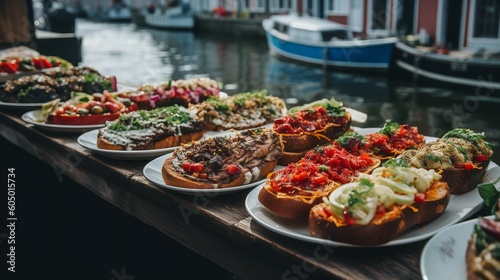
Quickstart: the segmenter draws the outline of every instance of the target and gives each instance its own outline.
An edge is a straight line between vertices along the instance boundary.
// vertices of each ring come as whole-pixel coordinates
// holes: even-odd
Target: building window
[[[499,38],[500,13],[500,8],[498,0],[476,0],[474,30],[474,37],[487,38]]]
[[[325,3],[325,10],[326,14],[331,15],[348,15],[349,13],[349,3],[348,1],[328,0]]]
[[[387,18],[387,0],[373,0],[372,3],[371,24],[371,29],[374,30],[386,30]]]
[[[293,7],[293,4],[291,0],[271,0],[270,3],[270,8],[272,12],[284,12],[291,11]]]

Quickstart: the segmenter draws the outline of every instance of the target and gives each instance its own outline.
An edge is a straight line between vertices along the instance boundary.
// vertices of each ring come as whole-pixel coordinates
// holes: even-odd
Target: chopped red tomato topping
[[[237,174],[241,173],[241,168],[235,165],[228,165],[226,170],[229,175]]]
[[[187,161],[182,164],[182,169],[183,167],[184,171],[191,173],[199,173],[203,171],[204,167],[205,166],[201,163],[197,163],[187,162]]]
[[[344,220],[347,225],[352,225],[356,223],[355,219],[352,217],[349,211],[346,206],[346,208],[344,208],[343,212],[342,212]]]

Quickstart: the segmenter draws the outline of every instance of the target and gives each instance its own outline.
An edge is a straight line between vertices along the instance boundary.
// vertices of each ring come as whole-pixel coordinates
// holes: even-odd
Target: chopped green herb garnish
[[[440,159],[437,155],[429,153],[428,153],[423,157],[427,160],[435,162],[439,162],[440,160]]]
[[[347,146],[351,139],[355,139],[361,141],[359,142],[364,143],[365,141],[364,137],[360,134],[357,132],[346,132],[346,133],[339,137],[337,140],[338,143],[345,148]]]
[[[383,167],[399,167],[410,168],[410,166],[408,162],[404,159],[400,158],[391,158],[383,164]]]
[[[388,136],[392,136],[396,131],[399,127],[400,126],[399,123],[395,122],[391,122],[390,120],[386,120],[386,121],[383,127],[380,131],[380,133],[382,133]]]

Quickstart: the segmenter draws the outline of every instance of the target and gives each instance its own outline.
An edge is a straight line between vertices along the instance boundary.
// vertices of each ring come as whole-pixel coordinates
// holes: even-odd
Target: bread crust
[[[282,155],[278,161],[278,164],[284,166],[288,165],[288,164],[297,162],[305,156],[305,154],[310,150],[306,150],[304,151],[296,152],[292,152],[284,151]]]
[[[349,113],[346,113],[347,123],[344,125],[329,124],[325,130],[309,134],[303,133],[298,135],[277,133],[282,137],[283,141],[284,151],[282,156],[279,160],[277,164],[286,166],[290,163],[298,162],[306,153],[312,149],[318,146],[329,144],[349,130],[351,125],[351,118]]]
[[[408,207],[403,210],[401,215],[389,220],[385,221],[378,225],[371,223],[364,225],[337,226],[332,222],[324,218],[320,214],[324,207],[330,207],[325,203],[320,203],[312,208],[309,215],[309,226],[311,236],[346,243],[363,246],[374,246],[383,244],[395,239],[401,234],[414,226],[426,224],[437,218],[443,213],[449,202],[450,196],[450,190],[444,183],[439,192],[440,196],[434,200],[427,200],[421,203],[415,203],[411,206],[415,208],[419,211],[415,211]]]
[[[188,142],[200,139],[204,134],[205,130],[189,133],[181,135],[172,135],[156,141],[152,143],[148,147],[142,146],[135,147],[131,150],[145,150],[160,149],[178,146],[184,143],[188,143]],[[111,143],[102,137],[101,133],[99,131],[96,144],[98,148],[102,149],[113,150],[124,150],[127,148],[124,146]]]
[[[317,204],[322,202],[323,196],[319,196],[307,203],[302,200],[296,196],[283,196],[279,197],[272,189],[269,184],[265,184],[261,189],[258,195],[258,199],[260,203],[277,215],[284,218],[298,220],[304,220],[308,218],[309,212],[313,206]],[[328,193],[335,188],[333,185],[328,188],[330,189],[323,192]]]
[[[476,256],[477,254],[475,247],[475,243],[476,235],[474,232],[468,242],[468,247],[467,245],[465,260],[466,262],[467,280],[481,280],[481,278],[476,274],[474,265]]]
[[[258,198],[261,204],[279,216],[284,218],[298,220],[304,220],[308,218],[311,208],[315,205],[322,202],[324,197],[326,196],[338,186],[338,183],[332,181],[330,185],[325,186],[325,190],[318,191],[317,197],[308,199],[307,202],[296,196],[283,194],[281,195],[277,194],[267,182],[259,192]],[[380,165],[381,161],[373,157],[374,164],[367,169],[364,173],[369,173]]]
[[[282,138],[283,138],[284,150],[288,152],[305,152],[319,145],[323,145],[331,142],[335,139],[349,130],[351,123],[351,119],[349,114],[347,124],[343,126],[334,124],[329,124],[324,131],[319,131],[311,134],[303,133],[297,135],[287,134],[281,134]],[[323,137],[317,135],[319,135],[325,136]]]
[[[162,167],[162,171],[161,171],[163,179],[166,184],[185,188],[198,189],[204,189],[227,188],[238,186],[246,184],[257,181],[266,177],[269,173],[273,171],[277,164],[277,160],[266,163],[259,168],[259,175],[254,178],[253,175],[250,182],[245,182],[245,174],[241,174],[234,180],[229,183],[210,182],[210,181],[202,179],[195,180],[188,177],[186,173],[178,171],[173,164],[174,157],[171,157],[166,159]]]
[[[452,194],[463,194],[471,191],[476,188],[479,183],[481,183],[487,171],[490,160],[479,163],[477,166],[481,168],[475,168],[471,170],[467,170],[464,168],[444,169],[441,174],[442,176],[442,180],[446,182],[449,186],[450,190]]]

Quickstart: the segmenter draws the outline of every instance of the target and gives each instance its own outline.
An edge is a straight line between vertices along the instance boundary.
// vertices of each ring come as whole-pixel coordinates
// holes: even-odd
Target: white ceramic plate
[[[42,107],[43,103],[14,103],[4,102],[0,101],[0,108],[12,109],[21,110],[26,110],[24,111],[39,109]]]
[[[41,110],[33,110],[35,111],[30,111],[23,114],[21,118],[26,122],[33,125],[38,128],[45,130],[54,132],[79,133],[87,131],[93,129],[99,128],[104,126],[104,124],[84,125],[70,125],[50,124],[43,122],[45,121],[40,121]]]
[[[226,194],[235,192],[254,187],[261,184],[267,180],[267,178],[256,181],[249,184],[228,188],[210,189],[196,189],[186,188],[175,186],[165,184],[162,177],[161,171],[164,161],[168,158],[172,156],[172,153],[159,157],[153,160],[146,165],[143,170],[143,173],[146,178],[155,184],[166,189],[171,190],[177,191],[181,193],[195,195],[199,195],[211,197],[222,194]],[[282,166],[276,166],[275,171],[284,167]]]
[[[422,252],[420,263],[421,274],[424,280],[441,279],[467,280],[467,273],[465,264],[466,252],[467,246],[473,232],[474,226],[477,222],[477,218],[469,221],[463,222],[452,226],[445,229],[434,236],[427,242]],[[492,218],[495,216],[489,216],[485,218]]]
[[[451,195],[450,201],[444,213],[431,223],[418,227],[409,230],[396,239],[385,244],[379,245],[379,247],[406,244],[422,240],[432,236],[441,230],[447,227],[463,220],[480,209],[483,201],[477,189],[468,193],[460,195]],[[355,245],[312,237],[311,238],[307,221],[292,221],[278,217],[262,205],[258,199],[258,194],[263,185],[262,184],[250,192],[246,198],[245,205],[247,211],[257,223],[274,232],[296,239],[330,246],[336,246],[357,247]],[[493,180],[500,177],[500,167],[491,161],[484,182]],[[500,182],[497,182],[495,186],[500,190]],[[435,278],[439,280],[444,278]]]
[[[101,149],[97,147],[97,141],[98,129],[97,129],[86,132],[78,137],[77,142],[82,146],[96,153],[110,158],[126,160],[141,160],[152,159],[166,154],[167,153],[171,152],[177,148],[177,146],[166,148],[161,149],[145,150],[134,150],[130,151],[124,150],[113,150]],[[200,140],[216,136],[221,136],[233,132],[219,132],[207,131]]]
[[[97,147],[97,141],[98,129],[97,129],[86,132],[78,137],[77,142],[82,146],[92,151],[93,152],[110,158],[126,160],[140,160],[151,159],[167,153],[176,148],[174,147],[161,149],[147,150],[135,150],[131,151],[121,150],[113,150],[101,149]]]

